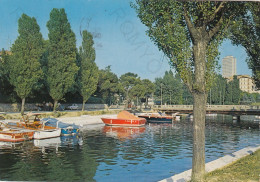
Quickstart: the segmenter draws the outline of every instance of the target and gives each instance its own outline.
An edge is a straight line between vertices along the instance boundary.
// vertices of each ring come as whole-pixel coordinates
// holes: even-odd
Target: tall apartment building
[[[236,76],[236,58],[232,56],[226,56],[226,57],[222,59],[222,76],[225,78],[230,78],[234,76],[235,74]]]

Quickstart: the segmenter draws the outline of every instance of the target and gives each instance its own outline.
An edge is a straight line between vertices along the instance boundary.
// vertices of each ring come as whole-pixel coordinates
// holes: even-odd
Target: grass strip
[[[223,181],[230,182],[260,182],[260,150],[257,150],[257,151],[250,155],[242,158],[235,162],[221,169],[206,174],[205,179],[206,182],[225,182]]]

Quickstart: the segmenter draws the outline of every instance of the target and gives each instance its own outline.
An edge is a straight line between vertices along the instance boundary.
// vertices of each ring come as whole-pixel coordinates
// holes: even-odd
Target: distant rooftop
[[[11,55],[11,51],[5,50],[5,51],[7,55]],[[2,55],[2,51],[0,51],[0,57]]]

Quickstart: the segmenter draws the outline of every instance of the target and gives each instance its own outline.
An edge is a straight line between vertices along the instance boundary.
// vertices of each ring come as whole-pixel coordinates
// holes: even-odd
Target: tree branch
[[[223,5],[227,2],[222,1],[217,8],[214,13],[212,17],[211,15],[210,19],[209,17],[205,23],[206,24],[207,24],[215,19],[216,16],[219,11],[220,13],[220,10],[225,6]]]
[[[188,14],[187,15],[187,11],[185,5],[183,6],[184,12],[184,17],[187,24],[187,26],[189,30],[190,34],[191,32],[192,38],[194,36],[196,32],[195,33],[196,30],[193,25]]]
[[[219,32],[222,22],[223,24],[223,15],[222,15],[216,26],[209,32],[209,41],[217,32],[218,30]],[[235,15],[234,14],[230,16],[226,25],[224,29],[225,32],[226,30],[229,26],[231,20]]]
[[[220,19],[214,27],[210,30],[208,34],[209,39],[210,41],[212,37],[219,31],[221,26],[223,22],[223,12]]]

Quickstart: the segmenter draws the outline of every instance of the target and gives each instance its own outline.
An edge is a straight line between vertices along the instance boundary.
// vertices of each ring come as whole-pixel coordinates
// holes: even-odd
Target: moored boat
[[[10,128],[1,124],[0,129],[0,141],[9,142],[19,142],[27,140],[31,140],[33,138],[34,132],[30,130],[21,129],[11,128]]]
[[[44,139],[48,138],[57,137],[61,135],[61,129],[56,127],[48,126],[45,125],[45,122],[42,122],[39,118],[40,113],[30,113],[26,115],[23,115],[20,121],[21,122],[13,123],[7,123],[10,125],[15,126],[19,128],[23,128],[31,130],[33,130],[34,133],[33,138],[36,139]]]
[[[176,117],[175,115],[169,116],[171,115],[165,115],[159,112],[157,113],[151,113],[138,115],[138,117],[143,118],[145,118],[146,119],[148,123],[172,123],[172,121],[174,121]]]
[[[45,122],[45,125],[48,126],[56,127],[61,129],[61,135],[63,136],[78,135],[79,133],[79,131],[80,127],[78,125],[66,123],[62,122],[57,119],[53,118],[43,118],[42,121]]]
[[[133,126],[131,127],[138,126],[144,126],[146,122],[146,119],[144,118],[140,118],[126,111],[121,111],[117,116],[117,118],[101,118],[104,124],[114,126]]]

